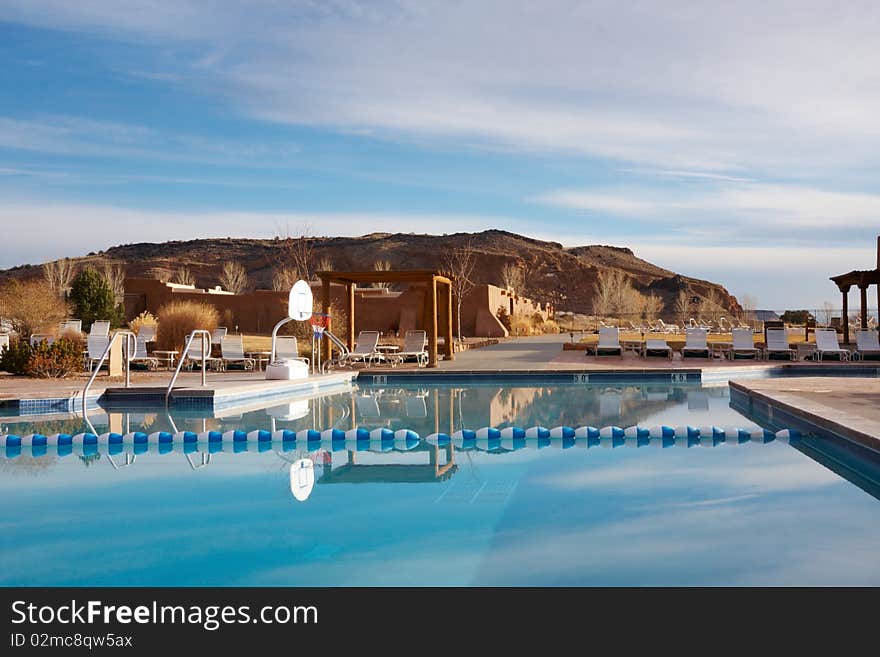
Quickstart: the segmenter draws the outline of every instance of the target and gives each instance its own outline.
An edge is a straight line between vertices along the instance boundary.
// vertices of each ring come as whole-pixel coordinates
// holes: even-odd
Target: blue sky
[[[880,226],[880,122],[880,10],[871,3],[766,2],[728,4],[575,2],[239,2],[11,0],[0,6],[0,218],[3,229],[0,267],[77,255],[120,243],[214,236],[271,237],[285,226],[310,225],[314,234],[351,235],[379,230],[436,233],[502,228],[571,245],[600,243],[630,246],[640,256],[681,273],[719,281],[737,295],[751,294],[762,307],[800,307],[840,301],[827,276],[873,265]]]

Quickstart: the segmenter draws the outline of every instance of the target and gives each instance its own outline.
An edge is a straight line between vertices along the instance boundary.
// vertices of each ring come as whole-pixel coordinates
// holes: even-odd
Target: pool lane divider
[[[525,448],[618,447],[686,447],[749,443],[792,442],[799,440],[801,434],[795,429],[783,429],[775,432],[764,429],[680,426],[663,426],[649,427],[632,426],[627,428],[612,426],[599,428],[586,426],[575,428],[562,426],[549,429],[537,426],[525,429],[514,427],[456,431],[452,434],[433,433],[423,438],[410,429],[397,430],[357,428],[345,431],[339,429],[255,431],[155,432],[105,433],[0,435],[0,449],[4,450],[6,458],[14,458],[24,453],[37,457],[48,455],[141,453],[248,452],[308,450],[389,452],[412,450],[424,440],[428,445],[442,447],[450,445],[462,450],[475,449],[482,451],[514,451]]]

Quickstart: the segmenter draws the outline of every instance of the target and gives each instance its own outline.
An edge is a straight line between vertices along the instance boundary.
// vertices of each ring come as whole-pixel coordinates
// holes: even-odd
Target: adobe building
[[[286,315],[288,293],[284,291],[259,290],[237,295],[218,288],[206,289],[148,278],[125,278],[125,308],[127,321],[144,311],[157,315],[159,308],[172,301],[192,301],[210,304],[217,308],[221,323],[233,331],[252,334],[269,334],[276,323]],[[386,288],[360,287],[355,289],[356,306],[355,331],[370,330],[401,334],[407,330],[423,328],[427,299],[427,291],[425,285],[411,284],[401,291]],[[462,335],[468,337],[503,337],[509,334],[498,318],[501,307],[509,314],[538,315],[544,320],[553,318],[554,310],[551,304],[543,304],[491,285],[476,285],[464,298],[461,309]],[[331,285],[331,304],[338,308],[346,308],[345,285]],[[316,302],[321,297],[321,282],[311,282]]]

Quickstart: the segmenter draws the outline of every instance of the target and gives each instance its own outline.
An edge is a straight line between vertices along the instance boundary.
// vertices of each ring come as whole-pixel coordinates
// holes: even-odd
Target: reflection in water
[[[115,471],[133,466],[141,454],[182,454],[193,472],[208,467],[216,453],[237,454],[270,452],[290,464],[291,492],[300,501],[309,497],[313,483],[408,483],[445,481],[457,471],[455,452],[479,451],[498,455],[526,449],[569,448],[713,447],[776,441],[797,442],[801,436],[778,426],[772,431],[753,426],[719,427],[710,423],[713,399],[726,407],[728,388],[647,384],[615,386],[590,385],[505,387],[484,385],[462,386],[362,386],[354,392],[293,400],[257,410],[220,412],[209,418],[189,412],[110,412],[87,419],[87,430],[77,419],[32,423],[23,418],[9,418],[0,427],[0,446],[6,451],[0,465],[5,471],[38,474],[49,469],[61,457],[74,454],[87,465],[104,456]],[[651,419],[673,411],[678,411],[680,425],[650,424]],[[359,457],[366,452],[372,455],[366,463]]]

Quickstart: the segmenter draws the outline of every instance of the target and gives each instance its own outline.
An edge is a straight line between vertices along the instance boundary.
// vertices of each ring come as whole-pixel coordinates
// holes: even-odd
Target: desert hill
[[[473,276],[475,283],[501,284],[504,264],[517,262],[525,271],[523,295],[541,301],[553,301],[558,309],[586,313],[591,311],[594,284],[600,270],[620,270],[630,277],[638,291],[659,295],[670,307],[680,290],[688,289],[695,295],[704,297],[714,292],[726,309],[739,310],[738,301],[719,284],[692,278],[661,268],[637,257],[629,248],[595,245],[566,248],[558,243],[539,240],[500,230],[442,235],[375,233],[358,237],[314,237],[308,239],[314,268],[323,260],[330,263],[335,270],[372,270],[376,261],[389,261],[393,269],[442,269],[444,252],[469,243],[476,253],[477,264]],[[100,268],[109,263],[121,263],[128,277],[154,276],[171,280],[179,266],[191,269],[198,287],[218,286],[223,263],[236,260],[247,269],[250,288],[271,289],[273,273],[284,260],[285,242],[281,239],[207,238],[198,240],[127,244],[72,259],[80,266],[90,264]],[[41,265],[23,265],[0,272],[0,279],[34,277],[42,274]]]

